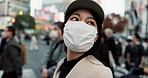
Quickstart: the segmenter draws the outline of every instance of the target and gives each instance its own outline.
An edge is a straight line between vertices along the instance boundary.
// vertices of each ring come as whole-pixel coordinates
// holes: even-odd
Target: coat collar
[[[80,72],[86,72],[87,69],[87,67],[89,67],[90,63],[93,64],[100,65],[101,66],[105,66],[93,56],[91,55],[89,55],[79,61],[72,69],[66,77],[67,78],[72,78],[76,76],[72,76],[74,75],[71,73],[75,72],[77,72],[75,73],[82,71]],[[65,58],[61,60],[58,65],[56,70],[55,71],[53,78],[59,78],[60,72],[61,67],[64,62],[64,60]],[[82,69],[86,69],[86,70],[81,70],[82,66],[84,68]],[[85,67],[84,65],[85,63]],[[86,73],[84,73],[84,74],[85,74]]]

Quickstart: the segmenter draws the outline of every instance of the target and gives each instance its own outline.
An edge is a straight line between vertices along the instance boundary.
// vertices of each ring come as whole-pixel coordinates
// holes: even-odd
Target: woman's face
[[[95,20],[94,19],[94,18],[89,10],[84,9],[80,9],[78,10],[71,15],[68,20],[69,21],[82,21],[91,26],[96,28],[97,30],[97,24]]]
[[[56,25],[54,28],[54,31],[55,29],[58,33],[58,37],[59,35],[61,38],[62,34],[61,29],[60,30],[59,26]]]
[[[97,29],[98,29],[97,24],[94,18],[89,10],[84,9],[80,9],[78,10],[71,15],[68,20],[69,21],[82,21],[91,26],[96,28]],[[97,41],[98,37],[98,35],[97,35],[94,41],[95,43]]]

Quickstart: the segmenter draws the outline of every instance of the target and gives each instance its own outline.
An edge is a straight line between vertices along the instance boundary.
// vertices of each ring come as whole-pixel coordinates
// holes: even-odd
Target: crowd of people
[[[148,42],[147,38],[143,39],[142,39],[138,33],[133,34],[133,36],[127,36],[126,38],[122,38],[122,42],[124,40],[127,42],[123,44],[121,44],[123,43],[118,40],[120,39],[118,39],[114,36],[113,32],[110,28],[106,28],[108,29],[105,29],[103,38],[105,47],[108,53],[109,63],[108,63],[111,69],[112,69],[113,75],[114,76],[115,76],[114,74],[115,70],[113,69],[119,66],[120,68],[124,63],[125,65],[125,69],[129,72],[128,75],[141,75],[148,74],[147,61],[148,46]],[[110,55],[112,55],[113,61],[111,60]],[[121,59],[124,59],[124,61],[119,60]]]
[[[122,38],[122,41],[114,36],[114,31],[110,28],[106,28],[102,33],[102,25],[104,18],[104,13],[102,8],[96,2],[89,0],[88,1],[82,0],[76,0],[69,5],[65,13],[65,21],[64,23],[60,22],[56,22],[53,24],[54,28],[49,31],[46,35],[46,40],[45,38],[48,48],[49,46],[48,51],[45,55],[43,59],[41,61],[41,77],[44,78],[116,78],[115,72],[115,68],[118,67],[122,67],[122,64],[125,64],[125,68],[129,73],[122,76],[124,77],[121,78],[129,78],[126,76],[132,76],[132,75],[136,76],[139,75],[148,74],[148,39],[142,39],[138,33],[133,34],[132,37],[120,38]],[[24,40],[24,36],[23,34],[20,38],[16,36],[15,30],[14,26],[9,26],[1,33],[0,38],[0,69],[4,71],[2,78],[21,78],[22,76],[22,67],[24,64],[24,56],[23,52],[25,48],[20,46]],[[39,47],[38,46],[38,41],[37,36],[34,32],[32,35],[31,33],[30,46],[30,51],[38,51]],[[121,43],[124,39],[126,41],[126,45]],[[119,60],[124,58],[124,61]]]
[[[132,36],[128,36],[125,38],[126,44],[122,44],[118,39],[114,37],[113,30],[109,28],[106,28],[102,34],[102,41],[104,48],[103,58],[102,63],[107,66],[112,70],[113,74],[114,78],[115,77],[114,72],[115,72],[114,68],[118,67],[116,66],[121,66],[122,63],[125,63],[125,69],[130,72],[129,73],[128,75],[139,75],[148,74],[148,39],[143,39],[136,33]],[[15,39],[15,33],[14,35],[15,30],[16,29],[11,26],[8,26],[1,34],[0,43],[1,47],[0,45],[0,68],[6,71],[4,72],[3,77],[3,78],[7,78],[7,76],[14,77],[18,76],[17,77],[21,76],[22,72],[22,66],[23,66],[22,62],[22,57],[20,43],[16,37]],[[61,22],[57,22],[53,24],[54,28],[50,30],[50,31],[48,34],[48,41],[47,45],[49,46],[49,50],[41,61],[41,77],[44,78],[52,78],[54,72],[56,68],[58,63],[62,58],[66,57],[66,48],[63,39],[62,35],[62,31],[63,23]],[[37,38],[35,34],[32,34],[30,41],[32,42],[30,44],[30,48],[31,52],[33,50],[37,51],[38,49],[37,42],[38,42]],[[124,61],[120,62],[121,60],[119,59],[124,58]],[[20,38],[19,41],[23,41],[24,39]],[[110,55],[112,55],[113,61],[111,60]],[[8,73],[7,72],[7,71],[12,71]],[[7,52],[7,54],[4,53]]]
[[[132,36],[127,36],[127,38],[123,38],[125,41],[126,39],[126,44],[121,44],[123,43],[119,41],[119,39],[114,37],[113,30],[109,28],[108,28],[103,31],[101,39],[104,47],[104,52],[102,55],[103,60],[101,60],[103,64],[111,69],[114,77],[115,77],[114,72],[115,72],[114,68],[118,67],[116,66],[121,66],[122,63],[125,63],[125,69],[130,72],[129,73],[128,75],[139,75],[148,74],[148,41],[147,39],[143,39],[136,33]],[[0,43],[1,47],[0,45],[0,68],[4,70],[3,78],[14,77],[21,77],[22,71],[22,65],[23,67],[22,61],[21,46],[20,48],[21,41],[23,41],[21,37],[18,42],[18,40],[15,36],[15,28],[11,27],[13,26],[8,26],[1,34]],[[54,72],[56,68],[58,63],[62,58],[66,57],[66,48],[63,40],[62,31],[63,23],[61,22],[57,22],[53,24],[54,28],[50,30],[51,31],[47,34],[48,36],[47,45],[49,46],[49,50],[41,61],[41,77],[44,78],[52,78]],[[32,34],[30,41],[30,48],[31,52],[33,50],[37,51],[38,49],[37,43],[38,41],[37,36],[34,34]],[[120,62],[121,57],[122,58],[124,58],[124,62]],[[112,55],[113,61],[111,60],[110,55]],[[4,53],[7,52],[6,54]]]

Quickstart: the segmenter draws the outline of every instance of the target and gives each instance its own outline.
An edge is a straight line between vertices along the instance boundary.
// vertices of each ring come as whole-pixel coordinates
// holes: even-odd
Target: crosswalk
[[[37,78],[33,70],[31,69],[23,69],[23,74],[22,78]],[[2,78],[3,71],[0,71],[0,78]]]

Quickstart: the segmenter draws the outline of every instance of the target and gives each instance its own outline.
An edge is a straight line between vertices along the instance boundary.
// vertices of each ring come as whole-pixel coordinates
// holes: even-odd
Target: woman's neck
[[[75,59],[83,55],[85,53],[83,52],[76,52],[72,51],[69,49],[67,49],[67,61],[70,61]]]

